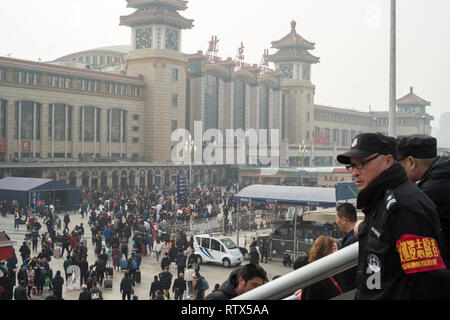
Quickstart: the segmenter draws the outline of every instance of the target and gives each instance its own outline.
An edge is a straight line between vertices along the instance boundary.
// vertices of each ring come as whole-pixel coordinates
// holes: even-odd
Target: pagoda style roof
[[[397,105],[416,105],[427,106],[431,106],[431,102],[425,100],[417,96],[413,91],[413,87],[410,87],[410,93],[396,101]]]
[[[292,49],[290,50],[281,50],[274,54],[269,56],[269,61],[275,62],[292,61],[299,61],[311,63],[318,63],[320,62],[320,58],[316,57],[308,52],[309,51],[304,51],[300,49]]]
[[[294,47],[295,48],[302,48],[307,50],[311,50],[315,49],[315,43],[310,42],[305,39],[298,34],[297,35],[296,28],[296,22],[292,20],[291,25],[291,32],[283,38],[281,40],[275,41],[272,42],[272,47],[277,49],[290,48]]]
[[[188,1],[180,0],[127,0],[127,7],[139,9],[143,8],[147,8],[153,6],[160,6],[169,7],[178,10],[186,10]]]
[[[192,29],[194,20],[184,18],[176,11],[168,10],[162,7],[151,7],[144,10],[139,10],[127,16],[120,16],[120,25],[133,26],[142,24],[155,23],[167,24],[184,29]]]

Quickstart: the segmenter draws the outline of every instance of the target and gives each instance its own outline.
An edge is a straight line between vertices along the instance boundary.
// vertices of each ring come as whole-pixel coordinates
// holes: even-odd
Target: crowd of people
[[[292,261],[289,255],[284,255],[283,264],[296,270],[357,242],[359,246],[357,266],[300,289],[296,293],[299,300],[315,300],[330,299],[347,292],[356,289],[355,299],[450,299],[450,224],[448,191],[450,187],[450,159],[437,156],[436,139],[422,135],[394,138],[378,133],[363,133],[354,138],[351,149],[336,158],[345,165],[354,178],[358,192],[356,206],[346,203],[336,207],[336,225],[346,235],[340,240],[325,235],[319,236],[308,253],[301,254]],[[126,270],[120,285],[121,299],[135,299],[134,288],[140,281],[140,266],[143,256],[154,251],[156,261],[161,260],[161,272],[155,276],[149,291],[149,298],[155,300],[175,299],[208,300],[227,300],[260,286],[269,281],[266,271],[258,264],[267,258],[266,244],[262,243],[258,253],[255,242],[250,245],[250,262],[232,271],[224,283],[214,285],[214,289],[209,295],[205,295],[209,287],[208,281],[201,275],[197,258],[193,251],[192,242],[182,229],[169,229],[174,221],[215,216],[221,211],[233,210],[228,197],[217,187],[197,188],[188,196],[177,200],[173,189],[167,188],[161,192],[147,189],[118,191],[85,189],[79,214],[89,217],[88,225],[92,234],[92,242],[97,260],[92,266],[87,263],[87,248],[83,225],[77,226],[69,233],[70,217],[63,217],[64,227],[62,236],[54,230],[58,220],[53,211],[45,208],[39,216],[43,217],[48,230],[40,236],[38,219],[29,221],[31,248],[25,240],[19,251],[23,259],[17,275],[14,270],[18,258],[8,260],[1,266],[4,274],[0,281],[2,299],[23,299],[42,292],[42,288],[48,286],[51,290],[48,299],[62,299],[62,285],[68,281],[70,266],[76,265],[80,269],[82,290],[79,299],[102,299],[102,289],[112,269]],[[60,254],[57,242],[68,256],[64,263],[65,281],[58,269],[54,275],[49,263],[56,252]],[[30,258],[32,252],[36,252],[39,236],[42,250],[37,256]],[[365,217],[362,222],[357,220],[356,208],[361,209]],[[177,266],[176,279],[169,268],[172,262]],[[12,291],[16,278],[20,284]],[[112,260],[112,267],[107,266]]]

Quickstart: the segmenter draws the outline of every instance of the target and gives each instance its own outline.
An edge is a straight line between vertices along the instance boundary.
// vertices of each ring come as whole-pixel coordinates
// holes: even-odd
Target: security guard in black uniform
[[[443,232],[447,252],[446,259],[450,262],[450,199],[449,195],[450,189],[450,158],[437,155],[437,142],[436,138],[426,135],[417,135],[401,136],[397,138],[399,163],[405,168],[409,180],[417,185],[433,202],[436,206]]]
[[[359,192],[357,198],[357,207],[363,211],[365,218],[358,230],[359,251],[357,271],[357,285],[356,299],[450,299],[450,275],[443,258],[445,249],[439,219],[433,203],[420,189],[408,180],[404,169],[397,161],[397,145],[395,139],[378,133],[365,133],[357,136],[352,142],[351,150],[336,157],[339,162],[347,165],[347,169],[351,172]]]

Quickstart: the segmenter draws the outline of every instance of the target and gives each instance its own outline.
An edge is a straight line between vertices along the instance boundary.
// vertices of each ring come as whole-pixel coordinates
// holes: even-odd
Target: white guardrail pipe
[[[359,244],[357,242],[349,246],[336,252],[311,263],[297,270],[291,272],[277,279],[234,298],[233,300],[280,300],[290,296],[297,290],[308,286],[317,282],[346,270],[357,265],[358,259],[358,252]]]

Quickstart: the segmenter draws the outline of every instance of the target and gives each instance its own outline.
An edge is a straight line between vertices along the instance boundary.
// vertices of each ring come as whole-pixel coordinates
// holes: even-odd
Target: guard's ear
[[[417,168],[417,162],[415,158],[411,156],[408,156],[407,161],[407,165],[412,169],[413,169]]]

